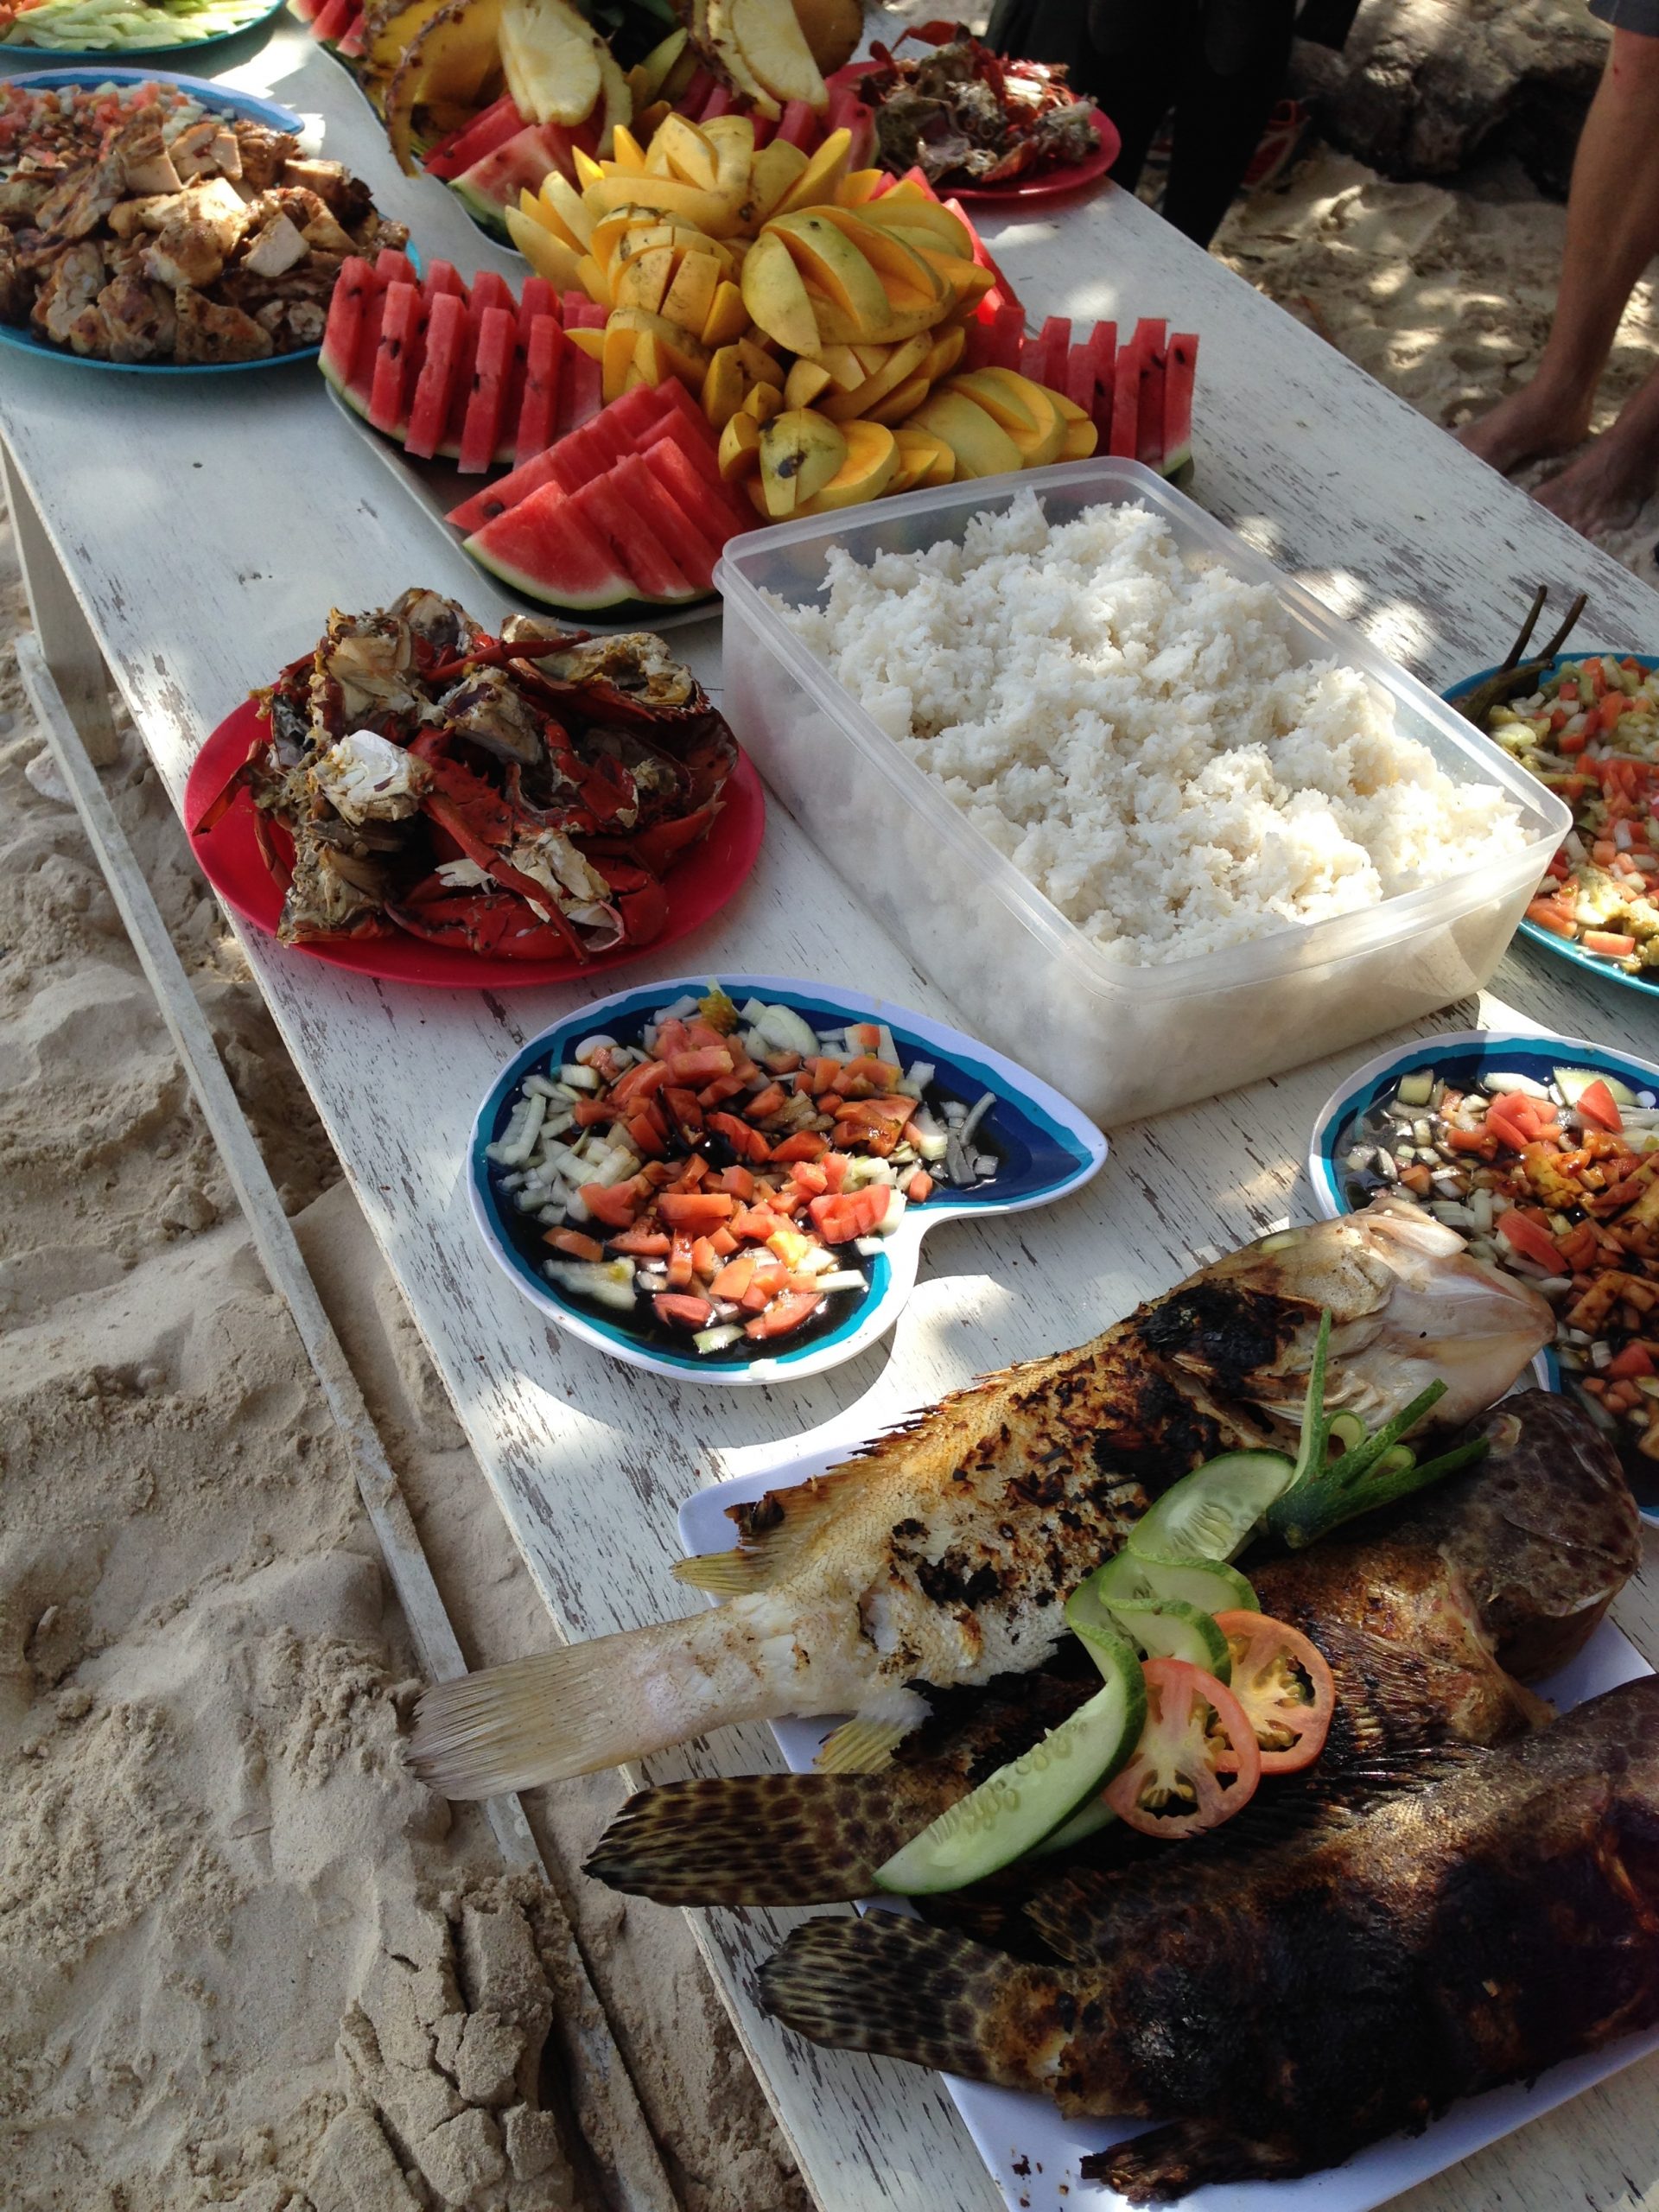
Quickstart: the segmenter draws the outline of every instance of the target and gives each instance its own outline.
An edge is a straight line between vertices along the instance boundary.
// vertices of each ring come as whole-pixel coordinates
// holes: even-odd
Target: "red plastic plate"
[[[709,834],[674,866],[665,880],[671,909],[666,927],[649,945],[617,948],[584,963],[573,960],[532,962],[491,957],[403,935],[298,946],[289,950],[359,975],[426,987],[498,989],[575,980],[620,966],[671,944],[707,921],[734,896],[753,869],[766,823],[764,789],[753,765],[742,755],[726,787],[724,804]],[[210,831],[198,836],[190,828],[245,758],[263,724],[252,700],[236,709],[207,739],[192,768],[186,787],[184,817],[195,856],[217,894],[238,914],[270,935],[276,932],[283,896],[265,866],[254,836],[252,798],[244,789]]]
[[[936,187],[942,199],[957,198],[964,203],[1001,204],[1054,196],[1076,190],[1103,176],[1116,161],[1121,149],[1121,136],[1113,123],[1096,108],[1091,116],[1097,142],[1096,152],[1080,162],[988,187],[944,184]],[[880,67],[880,63],[865,61],[848,65],[830,81],[836,84],[848,82]]]

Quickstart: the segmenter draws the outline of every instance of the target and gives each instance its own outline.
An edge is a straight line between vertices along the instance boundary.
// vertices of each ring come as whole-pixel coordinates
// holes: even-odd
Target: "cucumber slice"
[[[1144,1724],[1147,1702],[1141,1665],[1131,1645],[1119,1635],[1093,1630],[1088,1639],[1106,1680],[1101,1690],[1020,1758],[999,1770],[890,1857],[874,1873],[878,1889],[909,1896],[950,1891],[987,1877],[1027,1852],[1112,1779],[1134,1751]]]
[[[1101,1795],[1087,1799],[1071,1816],[1026,1854],[1028,1859],[1042,1858],[1071,1847],[1112,1822],[1116,1816]]]
[[[1558,1067],[1552,1070],[1555,1083],[1568,1105],[1575,1105],[1584,1091],[1593,1083],[1599,1080],[1604,1083],[1618,1106],[1636,1106],[1636,1093],[1619,1079],[1611,1075],[1599,1074],[1596,1070]]]
[[[1229,1453],[1209,1462],[1175,1484],[1129,1531],[1128,1549],[1142,1556],[1173,1560],[1226,1560],[1244,1546],[1270,1507],[1290,1486],[1296,1471],[1290,1458],[1269,1450]]]
[[[1110,1608],[1121,1628],[1147,1658],[1167,1658],[1185,1662],[1212,1675],[1224,1685],[1230,1679],[1230,1656],[1227,1640],[1210,1613],[1181,1599],[1154,1600],[1119,1599]]]
[[[1228,1610],[1261,1611],[1253,1586],[1236,1568],[1217,1560],[1171,1560],[1124,1550],[1097,1569],[1090,1579],[1103,1606],[1109,1608],[1120,1599],[1181,1599],[1212,1615]]]

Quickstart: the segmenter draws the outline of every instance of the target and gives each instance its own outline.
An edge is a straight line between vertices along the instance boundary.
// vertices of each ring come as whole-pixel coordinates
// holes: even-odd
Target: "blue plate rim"
[[[118,48],[121,67],[149,59],[162,60],[207,54],[263,29],[285,13],[289,0],[272,0],[264,12],[237,29],[216,33],[205,39],[140,48]],[[27,56],[54,68],[99,68],[104,58],[98,51],[43,48],[0,41],[0,61]]]
[[[48,90],[60,86],[164,82],[177,86],[234,114],[296,134],[305,130],[304,118],[277,103],[210,80],[162,69],[103,65],[96,60],[0,76],[0,92],[8,86]],[[0,323],[0,343],[33,359],[54,360],[79,369],[163,377],[194,377],[273,370],[296,364],[314,364],[320,357],[320,345],[255,360],[232,363],[187,364],[143,362],[119,363],[73,353],[15,326]]]
[[[1008,1214],[1056,1202],[1090,1182],[1109,1157],[1110,1141],[1091,1120],[1041,1078],[962,1031],[874,996],[804,979],[715,969],[709,973],[665,977],[590,1002],[526,1040],[499,1073],[475,1114],[468,1140],[466,1169],[469,1206],[493,1255],[522,1294],[569,1332],[614,1358],[672,1380],[741,1387],[804,1379],[852,1357],[892,1327],[912,1288],[922,1236],[943,1220]],[[1039,1192],[1005,1197],[969,1193],[914,1211],[872,1264],[870,1290],[839,1328],[789,1351],[767,1352],[737,1365],[712,1369],[696,1355],[644,1346],[637,1338],[567,1303],[527,1267],[500,1227],[484,1154],[505,1100],[532,1068],[549,1056],[553,1041],[629,1019],[691,991],[705,991],[715,980],[731,994],[771,995],[783,1002],[853,1020],[880,1020],[920,1052],[937,1048],[991,1089],[1014,1097],[1020,1108],[1074,1164],[1070,1173]]]
[[[1484,1058],[1494,1050],[1537,1054],[1559,1065],[1573,1058],[1659,1096],[1659,1063],[1647,1063],[1613,1048],[1548,1030],[1498,1029],[1438,1033],[1379,1053],[1352,1071],[1332,1092],[1317,1116],[1309,1141],[1306,1167],[1315,1208],[1323,1218],[1338,1219],[1351,1210],[1342,1202],[1335,1166],[1336,1133],[1352,1116],[1369,1106],[1387,1081],[1448,1058]],[[1547,1348],[1535,1363],[1545,1388],[1560,1392],[1560,1375],[1552,1351]],[[1659,1507],[1637,1506],[1648,1525],[1659,1527]]]
[[[1602,957],[1553,933],[1523,917],[1517,925],[1516,934],[1547,953],[1603,981],[1650,996],[1659,995],[1659,976],[1628,975]],[[1552,657],[1544,673],[1545,680],[1564,664],[1611,653],[1620,658],[1633,658],[1648,670],[1659,669],[1659,654],[1620,652],[1613,646],[1593,646],[1564,651]],[[1463,678],[1440,693],[1443,700],[1453,705],[1484,682],[1500,672],[1496,664]]]

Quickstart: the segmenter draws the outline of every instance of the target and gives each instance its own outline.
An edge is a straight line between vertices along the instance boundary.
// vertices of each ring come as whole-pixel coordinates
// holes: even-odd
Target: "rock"
[[[1293,90],[1313,105],[1322,132],[1332,143],[1392,178],[1416,179],[1452,175],[1480,154],[1513,153],[1542,191],[1564,196],[1579,131],[1601,72],[1609,34],[1572,0],[1363,0],[1343,52],[1299,41],[1293,67]]]

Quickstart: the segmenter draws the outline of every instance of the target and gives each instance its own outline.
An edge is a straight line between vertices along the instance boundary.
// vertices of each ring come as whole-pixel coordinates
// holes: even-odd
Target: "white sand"
[[[256,2212],[407,2212],[416,2205],[556,2212],[594,2205],[582,2145],[537,2110],[537,2067],[551,2021],[556,2073],[561,2011],[539,1958],[535,1890],[505,1885],[481,1816],[434,1797],[405,1773],[397,1742],[417,1686],[412,1654],[343,1457],[284,1309],[265,1285],[143,981],[69,808],[54,789],[8,653],[0,664],[0,2203],[15,2212],[170,2212],[207,2202]],[[132,740],[114,793],[384,1427],[472,1651],[483,1662],[546,1645],[551,1630],[353,1202],[292,1071]],[[688,2212],[781,2212],[804,2201],[679,1914],[623,1901],[575,1871],[623,1791],[605,1776],[537,1810],[541,1838]],[[0,639],[22,620],[9,533],[0,527]]]

